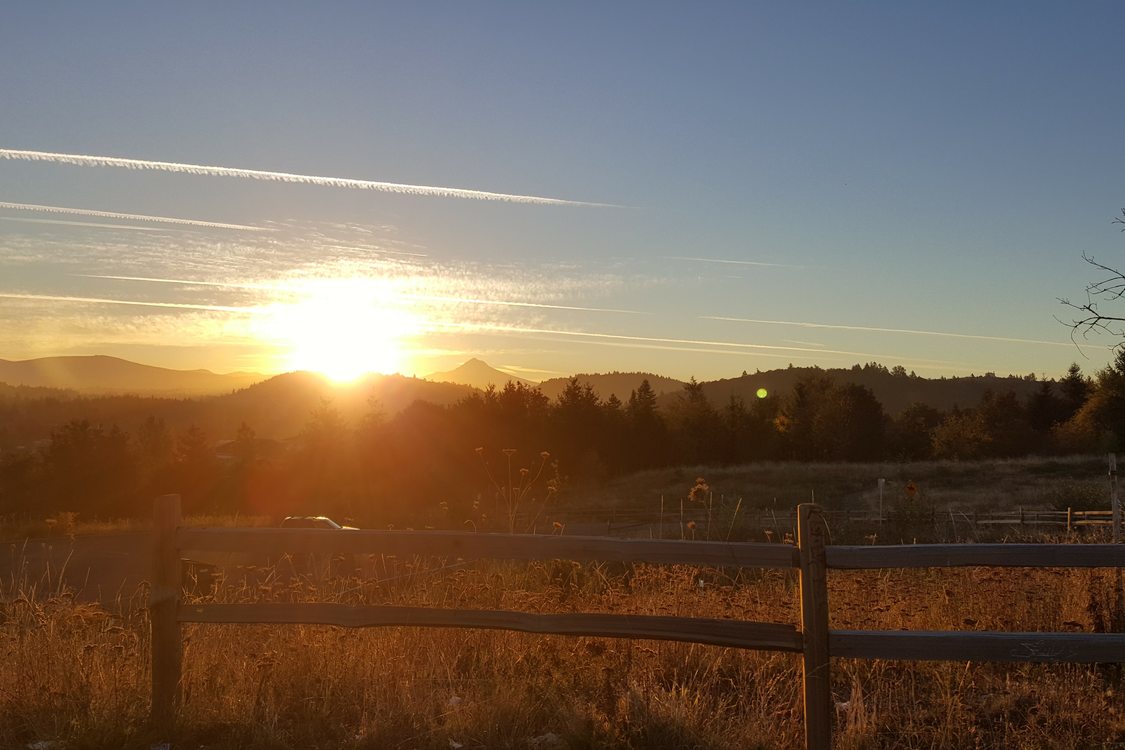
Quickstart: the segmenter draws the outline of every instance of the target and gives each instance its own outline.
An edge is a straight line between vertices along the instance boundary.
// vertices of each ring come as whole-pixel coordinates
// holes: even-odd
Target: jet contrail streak
[[[845,325],[741,318],[716,316],[700,316],[701,319],[774,325],[781,325],[807,328],[889,333],[898,333],[978,340],[1071,347],[1073,343],[1067,343],[1019,338],[919,330]]]
[[[462,304],[489,306],[503,306],[593,312],[599,312],[642,315],[647,314],[640,311],[624,309],[560,305],[502,300],[495,300],[442,296],[410,294],[401,294],[402,298],[420,301],[447,302]]]
[[[639,342],[693,346],[721,347],[741,350],[799,352],[822,354],[831,354],[888,359],[896,359],[898,355],[882,354],[815,348],[792,347],[735,342],[640,336],[591,332],[530,328],[489,324],[481,325],[444,321],[439,324],[454,329],[474,331],[485,333],[508,333],[542,335],[550,335],[611,341]],[[914,362],[928,362],[938,364],[955,364],[946,360],[928,359],[915,359]]]
[[[802,270],[806,267],[798,265],[757,261],[752,261],[681,256],[667,256],[668,259],[673,260],[722,264],[745,266],[782,268]]]
[[[103,304],[193,310],[234,313],[251,315],[266,312],[263,308],[196,304],[127,300],[73,296],[29,294],[23,293],[0,293],[0,298],[5,299],[92,304]]]
[[[47,225],[70,226],[126,230],[148,232],[161,232],[161,227],[120,224],[113,224],[98,222],[79,221],[60,219],[32,218],[27,217],[0,216],[0,221],[37,224]]]
[[[317,176],[271,171],[90,155],[69,154],[28,150],[0,149],[0,159],[55,163],[79,166],[112,167],[134,170],[159,171],[194,175],[232,177],[256,180],[375,191],[415,196],[457,198],[543,205],[613,207],[609,204],[594,203],[525,195],[508,194],[468,189],[395,183],[336,177]]]
[[[200,220],[125,213],[66,207],[6,202],[0,201],[0,209],[6,209],[37,212],[41,213],[69,215],[143,222],[171,224],[207,228],[230,229],[248,231],[275,231],[267,228]]]
[[[286,288],[275,284],[240,282],[220,282],[182,279],[93,274],[74,274],[74,276],[85,278],[168,284],[194,286],[205,286],[235,289],[248,289],[270,291],[286,290]]]

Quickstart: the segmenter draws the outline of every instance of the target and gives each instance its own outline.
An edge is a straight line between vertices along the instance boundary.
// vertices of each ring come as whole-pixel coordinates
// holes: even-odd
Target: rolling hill
[[[640,372],[613,372],[604,374],[575,374],[581,384],[589,384],[603,401],[612,394],[617,396],[623,402],[627,401],[631,392],[637,388],[646,378],[657,396],[678,392],[685,385],[682,381],[650,373]],[[539,384],[540,390],[553,401],[564,390],[570,378],[552,378]]]
[[[240,372],[227,374],[217,374],[208,370],[177,370],[145,365],[110,356],[108,355],[51,357],[16,361],[0,359],[0,382],[13,386],[41,387],[72,390],[82,393],[129,393],[141,395],[192,396],[226,393],[258,382],[268,377],[257,373]]]

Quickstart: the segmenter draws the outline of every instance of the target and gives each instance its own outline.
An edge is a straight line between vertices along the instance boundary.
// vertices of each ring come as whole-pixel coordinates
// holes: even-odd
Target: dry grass
[[[697,748],[800,748],[799,657],[674,643],[537,636],[491,631],[194,625],[185,627],[185,696],[176,748],[454,748]],[[1125,704],[1113,669],[1092,667],[836,660],[834,670],[838,748],[1100,748],[1125,745]],[[213,596],[222,601],[324,601],[511,609],[539,612],[596,611],[797,621],[794,577],[785,573],[676,567],[581,565],[569,563],[483,564],[440,570],[416,560],[389,562],[382,582],[335,578],[319,584],[255,568],[222,583]],[[110,612],[25,581],[0,604],[0,746],[17,748],[48,739],[58,748],[145,747],[157,739],[144,727],[148,696],[148,637],[142,590]],[[1026,571],[967,569],[942,571],[834,572],[829,576],[833,627],[1095,631],[1109,626],[1114,580],[1110,571]]]
[[[47,518],[31,520],[0,517],[0,541],[20,541],[31,538],[49,539],[84,535],[126,533],[152,530],[151,517],[138,518],[98,519],[86,518],[76,512],[61,512]],[[275,525],[277,519],[267,516],[225,515],[202,515],[190,516],[184,519],[185,525],[197,527],[263,527]]]
[[[175,748],[536,748],[801,748],[800,660],[797,656],[663,642],[535,636],[497,631],[186,625],[184,700]],[[832,662],[837,748],[1125,748],[1125,710],[1120,667],[838,660]],[[793,623],[798,619],[794,576],[783,572],[676,567],[486,563],[443,567],[432,561],[385,558],[369,568],[375,579],[298,580],[267,567],[232,571],[211,596],[220,601],[325,601],[560,612],[580,611],[718,617]],[[149,640],[144,588],[106,609],[76,601],[55,580],[0,582],[0,748],[21,748],[48,740],[52,749],[149,747],[159,739],[146,726],[149,691]],[[721,509],[723,498],[744,498],[744,507],[787,507],[811,497],[830,508],[874,508],[875,478],[887,477],[888,495],[912,479],[941,511],[1056,506],[1106,494],[1102,458],[895,465],[780,465],[648,472],[610,486],[606,496],[623,509],[653,510],[661,493],[670,499],[686,494],[698,474],[706,477]],[[1125,627],[1113,614],[1121,579],[1116,571],[960,569],[829,573],[832,628],[1095,632]],[[235,519],[190,520],[197,525],[233,525]],[[70,533],[124,528],[96,529],[71,519]],[[715,521],[727,535],[729,518],[720,512]]]
[[[1092,502],[1108,508],[1105,455],[1093,456],[1040,457],[966,462],[938,461],[903,463],[760,463],[726,467],[684,467],[643,472],[615,479],[587,503],[593,507],[612,507],[622,513],[654,513],[663,495],[668,508],[687,494],[697,476],[705,477],[717,502],[722,498],[730,505],[741,498],[744,508],[774,508],[786,510],[811,499],[830,510],[875,510],[878,506],[877,479],[886,478],[884,497],[888,504],[901,497],[906,483],[912,481],[921,489],[921,497],[943,512],[951,510],[968,512],[1017,508],[1085,507]]]

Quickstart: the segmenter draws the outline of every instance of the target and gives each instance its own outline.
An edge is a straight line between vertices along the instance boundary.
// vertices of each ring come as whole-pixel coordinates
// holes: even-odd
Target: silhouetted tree
[[[605,445],[602,430],[602,411],[599,398],[589,383],[582,384],[577,377],[571,377],[559,395],[551,412],[551,428],[552,454],[557,456],[564,474],[572,479],[595,480],[602,478],[606,470],[602,455]]]
[[[30,516],[45,511],[42,499],[44,480],[40,458],[35,453],[21,451],[0,455],[0,506],[3,510],[0,515],[13,514]]]
[[[51,440],[44,453],[44,469],[51,482],[51,506],[48,510],[74,510],[90,515],[120,516],[133,514],[137,509],[136,462],[129,449],[128,436],[115,425],[107,430],[86,420],[74,420],[65,424],[52,433]]]
[[[814,422],[815,441],[820,457],[828,460],[869,461],[882,456],[886,419],[881,405],[870,389],[864,386],[850,383],[833,387],[823,395],[822,403]]]
[[[984,425],[983,420],[976,411],[964,411],[954,408],[932,432],[932,453],[935,458],[944,459],[970,460],[983,458],[989,455],[992,436],[988,432]]]
[[[1060,422],[1072,418],[1084,404],[1089,396],[1091,389],[1091,384],[1089,378],[1082,374],[1080,367],[1077,363],[1072,363],[1068,369],[1066,374],[1059,382],[1059,392],[1063,410]]]
[[[722,420],[705,395],[702,385],[692,377],[683,387],[671,406],[670,419],[674,437],[674,454],[678,463],[687,464],[719,463],[722,459],[722,447],[727,441]]]
[[[1125,447],[1125,348],[1118,350],[1113,362],[1096,375],[1091,392],[1084,405],[1075,416],[1074,421],[1094,437],[1098,448],[1104,450],[1119,450]]]
[[[783,442],[784,457],[792,459],[811,459],[818,458],[815,436],[815,418],[820,406],[821,395],[833,387],[832,381],[822,374],[810,373],[795,383],[791,394],[785,399],[776,419],[777,428]]]
[[[930,457],[932,450],[932,442],[933,432],[946,415],[928,404],[915,402],[891,419],[888,428],[885,456],[900,461],[923,460]]]
[[[218,478],[218,466],[212,444],[204,431],[194,423],[175,437],[175,468],[174,472],[176,491],[181,493],[184,513],[196,513],[218,510],[212,504],[214,491]]]
[[[144,496],[153,497],[162,494],[180,492],[181,488],[177,486],[178,478],[175,469],[175,447],[172,435],[163,418],[159,418],[149,415],[138,428],[135,435],[135,446],[142,489]]]
[[[774,421],[776,417],[775,401],[757,398],[749,408],[739,396],[732,396],[722,415],[724,426],[723,434],[726,441],[723,460],[729,463],[744,463],[769,459],[776,457],[778,436]]]
[[[636,389],[632,391],[625,407],[626,425],[628,443],[625,470],[635,470],[664,465],[667,448],[667,426],[664,419],[657,409],[656,395],[647,379],[643,379]]]

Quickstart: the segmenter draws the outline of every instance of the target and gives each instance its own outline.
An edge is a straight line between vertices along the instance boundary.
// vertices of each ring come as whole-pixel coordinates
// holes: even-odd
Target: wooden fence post
[[[831,746],[831,713],[832,707],[828,635],[827,569],[825,547],[826,526],[821,509],[816,504],[799,504],[798,509],[798,542],[800,565],[801,621],[804,642],[803,663],[803,690],[806,750],[829,750]]]
[[[1112,516],[1112,539],[1113,543],[1119,543],[1121,539],[1122,509],[1117,484],[1117,468],[1116,455],[1113,453],[1108,454],[1110,495]]]
[[[149,600],[151,631],[151,665],[152,689],[150,718],[154,728],[162,734],[170,733],[174,725],[177,705],[180,699],[182,659],[182,634],[178,616],[181,592],[181,563],[175,537],[181,518],[181,499],[179,494],[168,494],[156,498],[154,510],[154,563]]]

